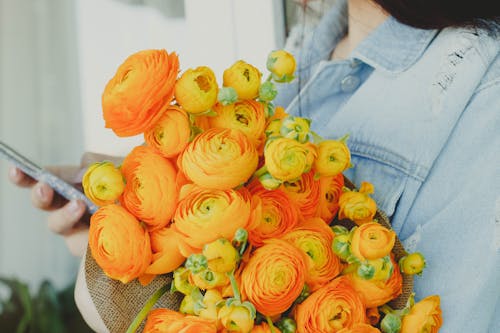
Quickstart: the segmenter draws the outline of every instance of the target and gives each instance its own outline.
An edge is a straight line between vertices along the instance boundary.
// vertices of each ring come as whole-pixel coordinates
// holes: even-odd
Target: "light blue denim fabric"
[[[433,294],[440,294],[444,321],[441,333],[478,332],[500,332],[500,115],[500,41],[483,32],[465,29],[423,30],[410,27],[389,18],[367,37],[346,60],[329,61],[332,50],[346,31],[346,2],[340,0],[305,42],[301,52],[294,52],[299,62],[295,83],[280,88],[277,104],[286,106],[289,113],[312,118],[314,130],[324,137],[338,138],[348,133],[354,167],[345,174],[359,186],[361,180],[374,183],[376,203],[391,217],[393,227],[409,251],[421,251],[427,259],[427,266],[422,277],[414,278],[417,300]]]

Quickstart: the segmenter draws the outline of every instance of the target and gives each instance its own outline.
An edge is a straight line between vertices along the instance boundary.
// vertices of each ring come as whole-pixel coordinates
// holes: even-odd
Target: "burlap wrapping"
[[[171,274],[157,277],[146,287],[142,286],[135,280],[127,284],[108,278],[97,264],[89,249],[85,259],[85,275],[88,288],[93,302],[99,314],[110,333],[121,333],[126,332],[131,323],[147,301],[156,291],[166,284],[170,284],[171,280]],[[167,292],[159,299],[154,308],[168,308],[177,310],[180,304],[183,295],[179,293],[173,293]],[[142,324],[138,331],[142,332],[144,324]]]
[[[91,251],[87,251],[85,266],[85,270],[87,285],[93,302],[104,323],[111,333],[121,333],[125,332],[130,324],[150,297],[159,289],[166,284],[171,283],[171,274],[156,278],[152,283],[145,287],[141,286],[136,280],[130,283],[126,284],[108,278],[97,264],[91,255]],[[389,303],[392,308],[399,309],[403,309],[413,289],[413,276],[403,274],[403,292],[399,297]],[[182,294],[168,292],[159,299],[154,308],[168,308],[178,310],[182,298]],[[393,251],[396,261],[407,254],[400,241],[397,238]],[[385,227],[390,228],[390,222],[384,212],[378,210],[375,217]],[[345,226],[350,229],[354,226],[353,222],[348,220],[336,220],[332,224],[340,224]],[[345,185],[353,190],[354,186],[347,178]],[[142,332],[144,322],[138,331]]]

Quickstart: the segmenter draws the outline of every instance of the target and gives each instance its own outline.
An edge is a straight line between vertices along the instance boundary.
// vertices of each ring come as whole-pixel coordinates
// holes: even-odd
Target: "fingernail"
[[[77,201],[70,201],[70,202],[67,207],[68,211],[73,215],[76,215],[81,213],[81,207]]]
[[[38,186],[36,190],[37,192],[37,194],[42,201],[45,201],[46,199],[46,192],[43,185],[39,185],[41,186]]]
[[[10,175],[11,178],[15,180],[17,180],[19,177],[19,170],[15,167],[11,167],[9,171]]]

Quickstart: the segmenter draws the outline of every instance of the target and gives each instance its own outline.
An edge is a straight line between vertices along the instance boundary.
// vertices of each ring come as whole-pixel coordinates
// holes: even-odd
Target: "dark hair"
[[[425,29],[439,29],[447,27],[472,27],[483,28],[496,34],[500,33],[500,8],[498,0],[475,0],[471,1],[467,0],[373,0],[377,3],[390,14],[402,23],[412,26]]]

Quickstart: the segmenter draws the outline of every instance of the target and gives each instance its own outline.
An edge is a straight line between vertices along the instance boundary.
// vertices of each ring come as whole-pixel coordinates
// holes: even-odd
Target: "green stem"
[[[271,333],[275,333],[276,332],[275,327],[270,317],[271,316],[266,316],[267,323],[270,329]]]
[[[137,315],[134,320],[130,325],[126,332],[127,333],[135,333],[138,328],[143,321],[144,320],[151,309],[156,303],[161,296],[167,292],[170,288],[170,284],[166,284],[155,292],[146,303],[139,313]]]
[[[228,273],[227,274],[230,280],[231,285],[234,296],[234,297],[237,301],[241,302],[241,297],[236,280],[234,274],[234,270]]]

